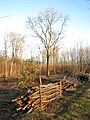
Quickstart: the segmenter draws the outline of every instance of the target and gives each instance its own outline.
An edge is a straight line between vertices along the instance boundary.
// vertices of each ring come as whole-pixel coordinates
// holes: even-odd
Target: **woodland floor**
[[[76,91],[73,91],[63,92],[63,97],[49,104],[45,109],[45,110],[39,113],[38,111],[31,113],[33,114],[29,114],[22,112],[16,112],[16,106],[15,104],[11,102],[11,100],[16,98],[23,94],[23,90],[22,92],[17,86],[17,81],[19,80],[11,78],[4,81],[3,78],[0,78],[0,120],[55,120],[53,119],[58,120],[90,120],[90,81],[82,84],[79,86],[78,86]]]

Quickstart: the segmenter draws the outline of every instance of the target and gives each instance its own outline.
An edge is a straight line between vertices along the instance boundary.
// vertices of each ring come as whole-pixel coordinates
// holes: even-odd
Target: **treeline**
[[[61,50],[56,48],[56,50],[50,52],[52,52],[52,53],[50,57],[50,61],[49,68],[50,75],[57,74],[62,74],[71,75],[76,74],[80,72],[84,73],[89,72],[90,72],[90,46],[83,47],[82,43],[78,43],[74,48],[67,50]],[[22,59],[19,55],[14,55],[15,54],[13,51],[13,55],[11,57],[5,55],[5,52],[4,54],[0,54],[0,76],[2,77],[6,77],[10,76],[15,77],[20,77],[22,69],[25,68],[25,64],[26,65],[26,69],[32,73],[33,74],[35,74],[37,69],[39,70],[40,74],[45,75],[46,75],[47,71],[46,55],[44,50],[43,50],[37,54],[40,54],[35,57],[33,57],[34,55],[32,54],[31,58],[26,60]],[[37,57],[38,56],[40,57]]]
[[[67,73],[67,74],[71,73],[71,75],[74,74],[81,72],[83,73],[90,72],[90,46],[85,46],[81,43],[83,42],[80,42],[76,44],[75,47],[68,49],[69,50],[63,49],[64,50],[56,48],[53,53],[51,50],[52,55],[51,53],[50,60],[50,66],[49,64],[50,69],[50,73],[53,74]],[[45,71],[44,67],[43,69],[43,64],[47,63],[45,62],[46,58],[45,60],[45,54],[46,56],[45,52],[42,52],[42,72],[44,68]]]

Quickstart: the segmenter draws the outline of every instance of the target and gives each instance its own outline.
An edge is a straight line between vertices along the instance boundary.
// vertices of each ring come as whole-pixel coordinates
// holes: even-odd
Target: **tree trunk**
[[[13,59],[11,62],[10,71],[9,75],[13,74],[12,73],[13,63]]]
[[[55,62],[53,65],[53,73],[55,76],[56,73]]]
[[[6,78],[8,73],[7,70],[7,59],[5,59],[5,66],[4,75]]]
[[[56,70],[55,65],[56,62],[55,57],[55,51],[53,49],[53,74],[56,74]]]
[[[47,76],[49,76],[49,50],[47,50]]]

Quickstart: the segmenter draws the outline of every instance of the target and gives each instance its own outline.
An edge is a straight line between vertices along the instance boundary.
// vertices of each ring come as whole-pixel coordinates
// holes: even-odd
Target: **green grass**
[[[75,101],[74,99],[74,103],[71,103],[69,110],[63,114],[58,116],[56,119],[57,120],[89,120],[90,118],[90,91],[86,91],[83,95],[82,97],[81,97],[77,100]]]

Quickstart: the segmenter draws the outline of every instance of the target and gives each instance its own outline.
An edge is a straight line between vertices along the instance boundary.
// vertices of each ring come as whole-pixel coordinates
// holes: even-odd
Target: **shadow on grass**
[[[12,104],[12,99],[17,98],[20,94],[21,96],[21,91],[12,89],[0,89],[0,120],[15,120],[13,119],[18,120],[19,119],[20,120],[21,116],[21,115],[16,112],[16,110],[17,104],[16,106],[13,102]]]
[[[22,113],[21,115],[21,113],[17,113],[16,109],[17,105],[16,106],[13,102],[12,104],[12,99],[14,99],[20,96],[20,94],[21,96],[23,92],[17,88],[17,80],[16,79],[12,79],[4,81],[2,80],[4,79],[0,79],[0,120],[21,120]]]
[[[62,115],[67,114],[68,116],[68,112],[71,111],[71,107],[76,103],[79,104],[78,101],[80,102],[82,98],[86,98],[88,96],[85,96],[85,92],[88,91],[86,90],[90,88],[90,82],[85,82],[87,83],[84,83],[79,86],[78,86],[76,91],[72,91],[64,92],[63,95],[64,97],[63,98],[58,100],[58,101],[60,104],[59,109],[58,107],[54,113],[55,114],[54,119],[58,118],[58,116],[64,116]],[[89,112],[87,108],[87,110],[85,109],[87,113],[85,114],[87,115],[82,115],[82,117],[84,117],[80,120],[83,120],[83,118],[86,120],[89,120],[90,118],[90,116],[88,112]],[[87,98],[90,99],[90,96]],[[90,106],[90,102],[89,100],[89,104]],[[78,105],[77,107],[76,109],[79,110],[77,109],[78,107]],[[83,100],[82,101],[83,103]],[[84,106],[85,108],[85,105]],[[86,118],[87,116],[87,119]]]

